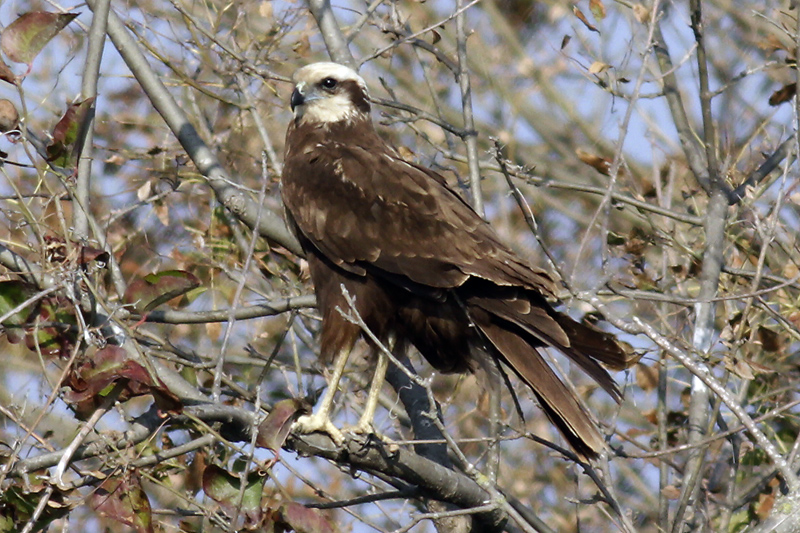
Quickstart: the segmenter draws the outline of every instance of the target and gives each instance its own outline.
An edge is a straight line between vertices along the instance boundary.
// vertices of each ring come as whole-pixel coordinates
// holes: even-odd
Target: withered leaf
[[[639,387],[646,392],[649,392],[655,389],[658,383],[658,371],[656,368],[648,366],[642,363],[638,363],[636,366],[636,382]]]
[[[575,152],[579,159],[586,164],[594,168],[603,175],[609,175],[612,162],[610,159],[594,154],[588,152],[578,147]]]
[[[591,31],[595,32],[599,34],[600,32],[595,26],[591,24],[581,10],[577,6],[573,6],[573,12],[576,17]]]
[[[781,104],[789,101],[793,98],[796,93],[797,86],[795,82],[784,85],[781,89],[774,92],[770,97],[768,101],[769,105],[773,106],[777,106]]]
[[[590,10],[592,13],[595,20],[599,21],[603,20],[606,16],[606,9],[602,1],[603,0],[590,0]]]

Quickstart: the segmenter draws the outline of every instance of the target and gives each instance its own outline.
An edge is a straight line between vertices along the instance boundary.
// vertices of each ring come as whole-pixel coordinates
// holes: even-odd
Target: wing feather
[[[299,231],[307,240],[338,265],[350,271],[377,270],[408,277],[412,282],[436,288],[456,288],[473,276],[507,286],[522,286],[553,297],[555,290],[555,282],[543,271],[532,267],[502,243],[492,228],[457,194],[447,186],[443,177],[429,170],[403,160],[376,136],[372,145],[355,139],[347,144],[332,141],[303,148],[301,157],[288,157],[283,179],[283,198]]]

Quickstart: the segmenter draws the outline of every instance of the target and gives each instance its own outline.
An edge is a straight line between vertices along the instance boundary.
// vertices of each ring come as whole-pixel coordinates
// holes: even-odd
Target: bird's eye
[[[324,88],[330,90],[334,89],[337,85],[337,80],[333,78],[326,78],[322,80],[321,85]]]

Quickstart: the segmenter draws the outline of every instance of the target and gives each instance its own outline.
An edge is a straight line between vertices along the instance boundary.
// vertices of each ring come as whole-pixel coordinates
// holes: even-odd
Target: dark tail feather
[[[476,324],[487,340],[496,350],[497,355],[532,389],[545,413],[576,451],[586,457],[594,457],[605,448],[604,440],[593,421],[574,395],[563,383],[542,357],[533,344],[521,336],[526,334],[522,330],[512,331],[517,328],[511,324],[501,324],[482,313],[475,313],[487,320],[478,319]]]
[[[570,340],[571,347],[601,362],[612,370],[621,371],[630,367],[636,360],[631,348],[627,344],[617,341],[613,335],[604,332],[586,324],[576,322],[569,317],[552,312],[551,315],[566,333]]]
[[[470,302],[484,311],[517,326],[530,335],[527,341],[532,346],[552,346],[566,355],[577,364],[611,396],[618,402],[622,400],[621,394],[614,381],[608,373],[597,361],[600,361],[615,369],[628,367],[624,362],[628,355],[612,336],[591,327],[578,323],[566,316],[553,311],[546,302],[530,302],[520,298],[513,300],[506,299],[474,298]]]

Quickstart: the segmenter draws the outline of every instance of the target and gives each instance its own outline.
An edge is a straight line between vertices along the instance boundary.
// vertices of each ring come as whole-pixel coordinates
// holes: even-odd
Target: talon
[[[378,436],[378,434],[371,423],[372,422],[360,421],[359,423],[350,427],[346,428],[347,431],[358,435],[374,435]]]
[[[319,432],[326,434],[338,445],[343,444],[345,439],[343,433],[337,428],[333,424],[328,416],[320,416],[318,413],[313,415],[305,415],[298,418],[295,422],[292,428],[293,432],[299,434],[309,434]]]
[[[350,433],[367,437],[369,439],[374,438],[386,444],[393,444],[393,441],[387,437],[379,433],[374,427],[371,422],[361,420],[356,425],[344,428],[343,430]]]

